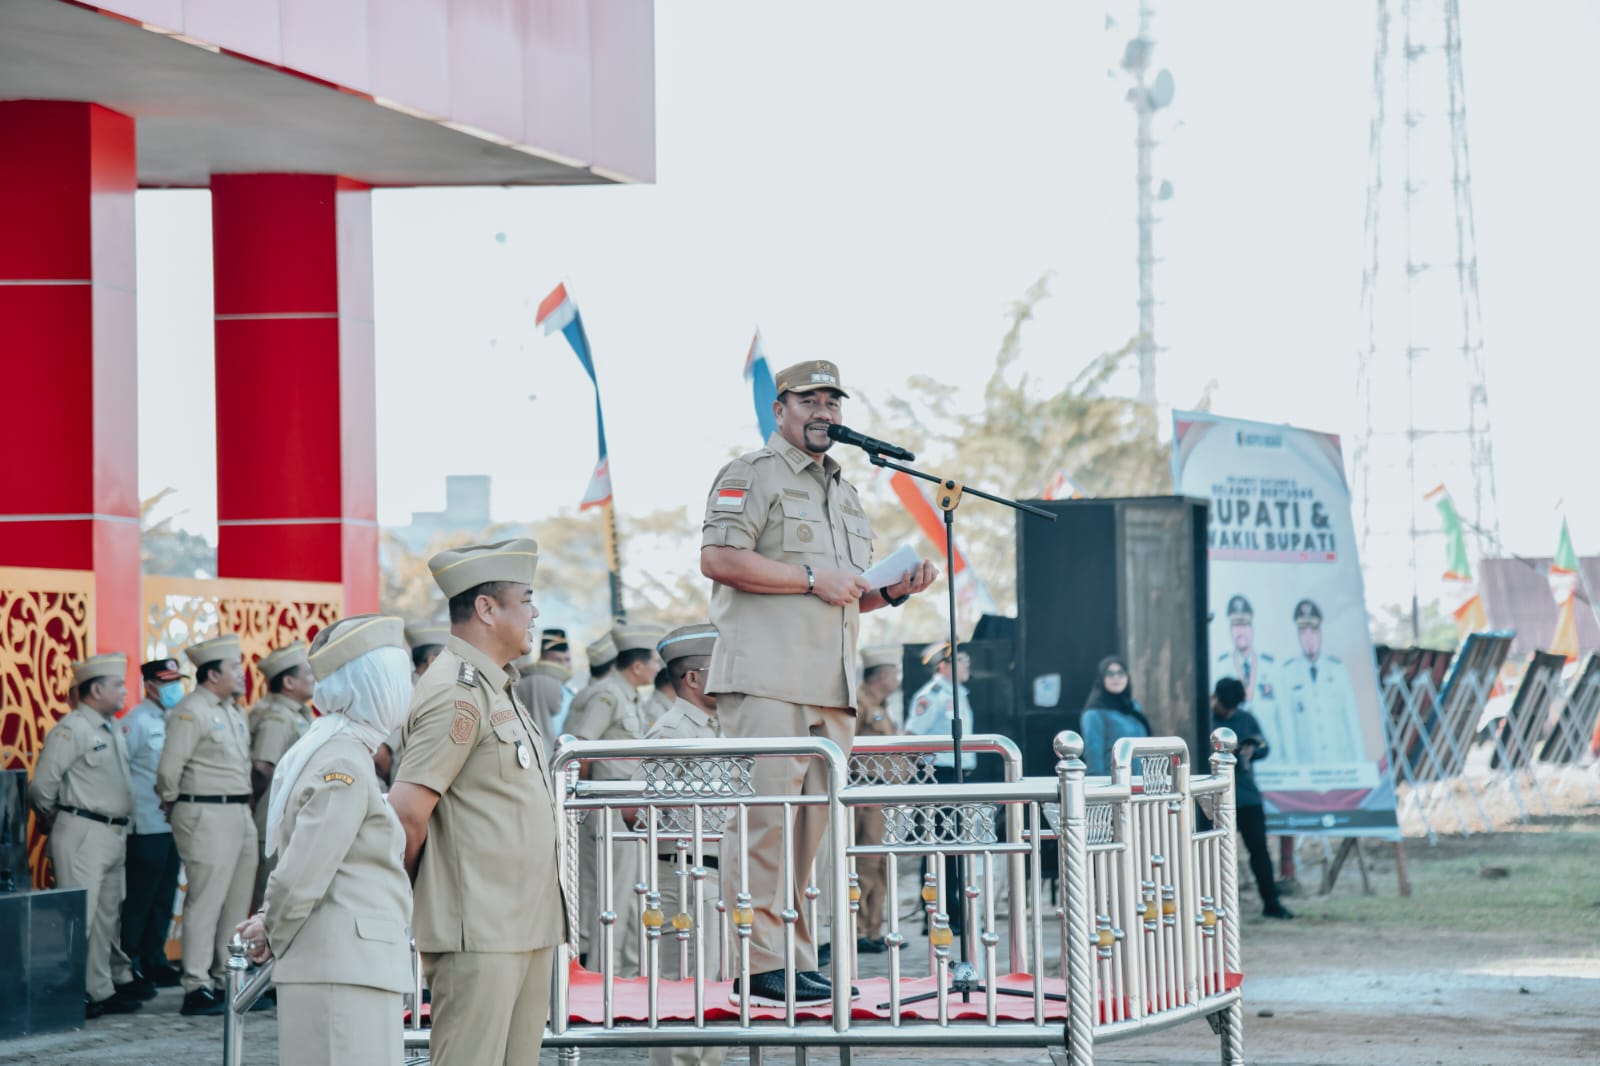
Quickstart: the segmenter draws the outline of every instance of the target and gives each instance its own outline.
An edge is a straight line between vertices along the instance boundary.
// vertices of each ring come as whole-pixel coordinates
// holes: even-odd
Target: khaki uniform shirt
[[[775,433],[765,447],[730,463],[719,472],[708,495],[701,545],[753,550],[766,559],[863,573],[872,561],[872,530],[855,488],[842,478],[840,465],[829,456],[820,464]],[[859,603],[837,608],[812,595],[749,594],[718,583],[713,585],[710,620],[721,634],[712,653],[707,692],[760,696],[797,704],[839,708],[855,707]]]
[[[553,727],[554,720],[561,710],[564,694],[563,683],[570,675],[570,671],[556,663],[537,662],[522,674],[515,686],[518,697],[530,713],[545,739],[547,753],[553,751],[556,738]]]
[[[411,891],[403,863],[405,836],[401,823],[383,797],[367,748],[346,734],[321,745],[291,787],[283,817],[284,847],[275,857],[278,862],[265,887],[264,907],[268,940],[277,959],[273,976],[277,983],[324,983],[361,985],[399,993],[411,989],[410,953]]]
[[[672,689],[669,687],[664,689],[654,689],[649,697],[643,702],[642,706],[648,728],[653,727],[673,706],[678,699]]]
[[[280,693],[269,693],[253,706],[248,717],[251,739],[251,756],[253,760],[276,765],[287,751],[309,728],[313,720],[310,708]]]
[[[245,717],[231,700],[223,701],[205,688],[196,688],[168,713],[166,741],[157,768],[157,787],[163,801],[172,803],[180,795],[251,795],[249,731]]]
[[[882,701],[875,701],[862,694],[860,699],[856,719],[856,735],[891,736],[898,735],[899,731]]]
[[[133,813],[134,803],[127,751],[119,725],[91,708],[79,705],[55,724],[46,736],[28,792],[35,808],[50,814],[62,807],[72,807],[115,818],[128,817]]]
[[[667,711],[647,732],[646,740],[716,739],[722,735],[716,718],[688,701],[677,698]],[[693,808],[662,808],[658,816],[658,830],[669,833],[693,833]],[[724,829],[728,812],[728,808],[704,807],[702,821],[702,833],[720,833]],[[671,855],[673,850],[669,843],[661,847],[662,856]],[[679,768],[675,767],[668,771],[677,777]],[[637,828],[644,829],[642,817]]]
[[[644,738],[649,726],[636,691],[614,671],[589,688],[596,689],[580,711],[576,704],[568,720],[567,731],[581,740],[638,740]],[[632,765],[620,760],[593,763],[593,777],[598,780],[629,780],[633,775]]]
[[[524,952],[553,946],[566,938],[566,909],[559,879],[560,861],[555,802],[542,736],[511,692],[512,677],[475,647],[452,635],[444,649],[417,684],[404,730],[405,755],[397,779],[438,792],[416,878],[414,923],[417,948],[424,952]]]

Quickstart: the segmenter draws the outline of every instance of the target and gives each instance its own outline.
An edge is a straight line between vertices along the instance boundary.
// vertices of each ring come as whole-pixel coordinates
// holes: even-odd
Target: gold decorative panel
[[[338,583],[300,582],[247,579],[203,579],[147,576],[143,580],[143,628],[146,659],[169,655],[181,658],[183,650],[196,642],[227,633],[239,635],[247,668],[245,704],[253,702],[265,689],[265,682],[254,665],[273,648],[298,640],[310,642],[319,630],[342,615],[343,589]]]
[[[93,653],[93,573],[82,571],[0,567],[0,769],[24,768],[31,773],[48,730],[71,709],[68,696],[72,663]],[[43,888],[43,838],[33,831],[30,814],[29,854],[36,885]]]

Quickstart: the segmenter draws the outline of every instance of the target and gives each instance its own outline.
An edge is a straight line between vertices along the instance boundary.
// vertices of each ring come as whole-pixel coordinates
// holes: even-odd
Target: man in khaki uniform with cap
[[[182,918],[183,1015],[220,1015],[228,1009],[219,990],[224,989],[229,940],[236,924],[248,915],[256,864],[257,834],[251,815],[251,768],[248,724],[234,701],[244,692],[245,673],[238,636],[229,634],[191,646],[185,653],[196,672],[196,688],[168,713],[166,741],[157,768],[157,788],[163,803],[168,805],[174,840],[188,876]]]
[[[72,664],[72,691],[76,705],[47,733],[28,792],[44,832],[49,832],[48,851],[58,888],[85,888],[87,934],[86,1013],[89,1018],[135,1010],[156,993],[152,982],[135,982],[129,963],[120,946],[120,911],[124,892],[125,838],[135,803],[123,735],[114,718],[125,702],[127,660],[123,653],[109,653]]]
[[[443,649],[450,635],[449,624],[433,622],[406,623],[404,629],[405,639],[411,654],[414,681],[419,680]],[[393,781],[403,752],[402,726],[392,732],[374,754],[374,766],[385,789]]]
[[[433,1022],[430,1050],[436,1066],[535,1066],[548,1012],[554,947],[566,938],[566,909],[561,885],[557,809],[542,737],[513,692],[507,666],[531,650],[534,609],[531,587],[539,555],[532,539],[445,550],[428,561],[434,577],[450,604],[451,634],[445,648],[417,684],[404,731],[405,755],[389,798],[406,831],[405,865],[415,878],[414,935],[432,995]]]
[[[900,648],[893,646],[863,649],[862,653],[863,675],[858,691],[856,736],[894,736],[899,732],[887,710],[887,700],[901,685]],[[856,861],[860,895],[856,944],[858,952],[881,953],[888,949],[880,934],[887,892],[886,865],[883,855],[861,856]],[[855,844],[881,846],[885,837],[885,817],[881,807],[857,807],[854,812]]]
[[[859,497],[831,456],[828,426],[842,422],[841,400],[846,398],[836,366],[818,359],[787,368],[776,376],[776,431],[765,446],[725,465],[712,482],[703,523],[701,570],[714,581],[710,618],[721,634],[713,653],[707,690],[717,696],[722,730],[729,737],[813,736],[827,738],[847,752],[851,746],[857,679],[856,646],[860,612],[895,604],[928,587],[938,572],[923,560],[885,587],[871,589],[861,575],[871,564],[873,532]],[[801,916],[795,927],[797,996],[806,1003],[829,999],[832,985],[817,971],[816,949],[803,898],[784,898],[781,878],[782,808],[755,808],[748,819],[749,875],[740,877],[740,847],[734,835],[723,845],[730,893],[747,880],[754,910],[749,991],[757,1000],[783,1001],[784,910],[793,907]],[[826,792],[826,772],[817,759],[757,759],[755,787],[760,794],[817,794]],[[805,806],[795,811],[791,858],[799,889],[812,865],[828,819],[824,807]]]
[[[562,735],[572,735],[572,723],[585,716],[588,703],[607,686],[603,684],[611,674],[617,658],[617,650],[609,631],[585,648],[585,654],[589,671],[589,681],[572,699],[562,730]],[[586,900],[595,900],[598,887],[597,853],[592,843],[592,829],[588,827],[592,819],[585,818],[579,829],[579,881],[581,897]],[[582,922],[579,929],[580,963],[588,966],[591,944],[590,922]]]
[[[520,675],[515,687],[518,697],[529,710],[547,742],[547,755],[552,755],[557,737],[555,728],[567,699],[565,684],[571,677],[569,647],[564,629],[550,628],[540,634],[538,659],[526,657],[516,664]]]
[[[659,627],[627,624],[613,628],[609,636],[617,651],[616,663],[581,709],[573,709],[566,731],[581,740],[642,740],[648,728],[637,688],[652,683],[659,666],[655,645],[665,635]],[[612,930],[616,947],[616,973],[627,977],[640,973],[640,901],[634,886],[642,880],[637,843],[629,841],[615,844],[612,857],[612,899],[589,908],[590,947],[599,950],[599,914],[609,908],[618,916]],[[630,780],[634,774],[634,764],[620,761],[596,762],[584,771],[596,780]],[[583,822],[583,850],[598,857],[603,827],[600,817],[591,816]],[[620,812],[611,812],[614,833],[626,831]],[[602,962],[591,957],[590,963],[598,972]]]
[[[666,920],[661,941],[662,976],[666,979],[692,979],[697,965],[692,933],[686,966],[679,965],[680,951],[672,925],[674,916],[683,912],[703,934],[701,945],[705,980],[717,981],[722,940],[721,917],[714,907],[721,894],[718,857],[713,845],[706,848],[699,864],[705,871],[697,912],[692,869],[697,865],[692,843],[693,815],[686,809],[669,808],[658,814],[660,828],[689,835],[690,846],[680,866],[677,846],[663,843],[658,857],[656,886],[660,894],[660,908]],[[716,722],[716,700],[703,691],[717,630],[707,622],[671,630],[656,646],[673,686],[675,701],[645,735],[650,740],[718,739],[721,735]],[[720,1066],[726,1055],[727,1047],[655,1047],[649,1052],[652,1066]],[[723,809],[703,808],[702,833],[720,833],[726,816]]]
[[[264,655],[256,667],[267,682],[268,692],[252,706],[248,718],[251,736],[252,782],[254,789],[254,819],[258,834],[258,862],[251,911],[259,908],[267,879],[275,862],[265,854],[268,798],[275,767],[287,751],[310,727],[313,718],[310,705],[314,683],[305,642],[297,641]]]

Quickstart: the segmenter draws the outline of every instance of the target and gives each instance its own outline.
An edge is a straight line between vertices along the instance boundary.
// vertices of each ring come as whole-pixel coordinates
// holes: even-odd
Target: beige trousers
[[[228,948],[235,926],[247,917],[256,866],[257,835],[247,804],[201,804],[181,802],[174,805],[170,820],[177,849],[188,877],[182,916],[182,983],[185,993],[204,987],[224,989]]]
[[[692,979],[695,973],[695,941],[692,936],[686,952],[681,952],[672,924],[673,916],[681,910],[693,917],[695,887],[692,877],[679,878],[675,861],[657,861],[657,888],[661,895],[661,908],[665,921],[660,944],[661,974],[663,979]],[[721,957],[722,932],[716,905],[720,890],[718,870],[709,868],[703,884],[701,916],[705,954],[705,981],[719,980],[718,962]],[[680,1046],[676,1047],[655,1047],[650,1050],[650,1066],[720,1066],[729,1050],[725,1047]],[[680,906],[680,883],[685,889],[686,901]]]
[[[296,1066],[401,1066],[404,1058],[402,1032],[403,994],[363,986],[340,984],[290,983],[278,985],[279,1062]]]
[[[434,1066],[537,1066],[549,1012],[554,947],[519,953],[459,952],[422,954],[422,966],[431,992],[432,1012],[430,1059]]]
[[[751,807],[748,817],[749,839],[740,842],[736,820],[731,820],[722,847],[724,887],[731,906],[741,887],[741,855],[749,853],[749,867],[745,875],[755,912],[750,947],[750,972],[756,974],[784,968],[784,924],[780,914],[791,906],[800,913],[795,929],[797,971],[817,970],[815,937],[803,893],[828,822],[827,808],[820,806],[795,807],[790,856],[793,879],[793,894],[785,894],[782,875],[783,815],[780,807]],[[823,708],[740,694],[718,695],[718,718],[725,738],[814,736],[829,739],[848,754],[853,742],[854,720],[849,709]],[[753,785],[758,795],[826,795],[828,777],[821,761],[809,758],[760,758],[756,760]]]
[[[86,963],[86,992],[91,1000],[100,1001],[114,995],[115,985],[133,979],[127,957],[120,949],[120,912],[124,896],[125,840],[126,829],[87,819],[63,811],[58,814],[47,844],[57,887],[86,889],[87,958]]]
[[[857,857],[856,864],[860,894],[860,907],[857,917],[857,934],[859,938],[878,940],[881,931],[887,888],[886,860],[882,855]],[[855,808],[853,815],[855,826],[855,844],[860,845],[881,845],[884,841],[886,829],[884,812],[881,808]]]
[[[609,906],[617,916],[613,929],[615,975],[623,977],[640,976],[640,903],[635,887],[643,878],[637,842],[615,843],[612,850],[612,895],[609,903],[600,899],[598,861],[603,842],[600,830],[602,817],[610,815],[614,835],[626,831],[619,812],[591,811],[581,826],[582,848],[580,866],[581,900],[594,902],[583,916],[580,951],[588,955],[587,968],[596,974],[602,970],[599,914]]]

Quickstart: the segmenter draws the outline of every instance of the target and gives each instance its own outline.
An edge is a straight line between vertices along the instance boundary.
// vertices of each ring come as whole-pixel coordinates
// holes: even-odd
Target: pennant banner
[[[1459,641],[1472,633],[1487,630],[1488,626],[1485,608],[1469,562],[1463,527],[1453,500],[1441,484],[1423,498],[1434,501],[1439,512],[1446,539],[1446,570],[1443,575],[1449,599],[1446,604],[1454,617]]]
[[[546,335],[559,331],[564,335],[594,387],[598,451],[598,457],[588,486],[580,503],[580,511],[612,503],[612,491],[600,393],[589,344],[579,311],[561,284],[539,304],[535,325],[542,325]]]
[[[1572,544],[1567,523],[1563,517],[1558,546],[1548,577],[1550,588],[1558,610],[1557,625],[1548,651],[1554,654],[1562,654],[1570,661],[1576,660],[1579,654],[1575,607],[1579,580],[1579,561]]]

